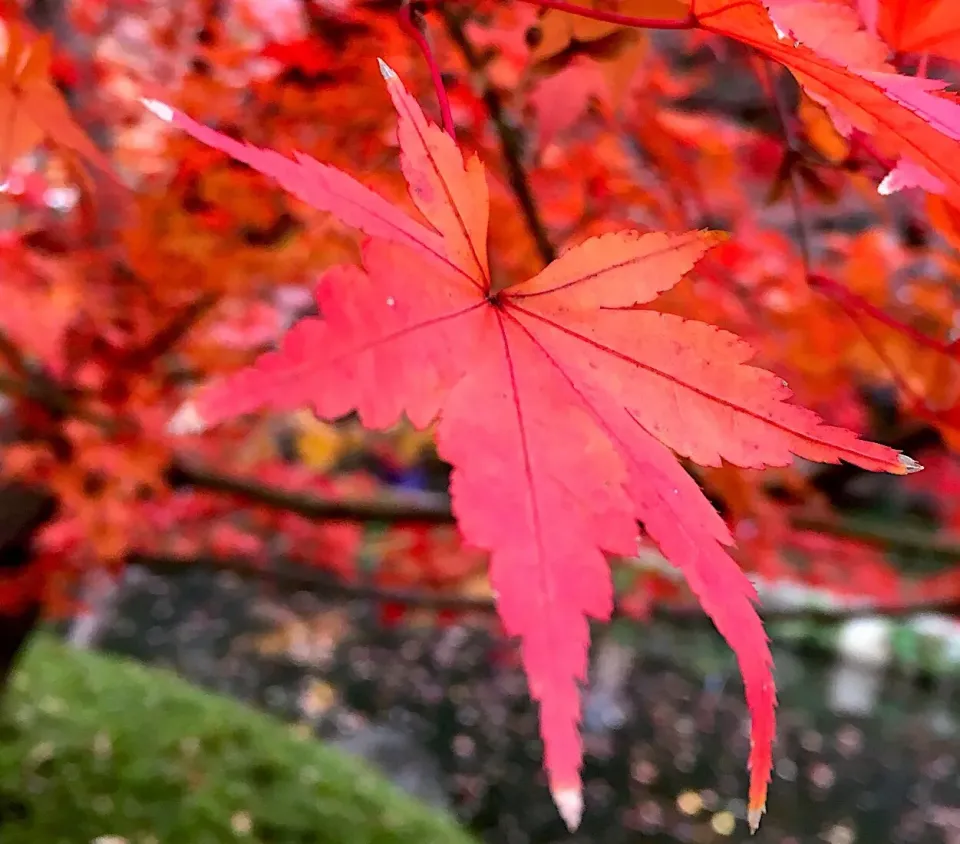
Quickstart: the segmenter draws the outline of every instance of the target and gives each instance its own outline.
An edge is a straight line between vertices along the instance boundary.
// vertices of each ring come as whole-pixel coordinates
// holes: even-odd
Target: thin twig
[[[0,358],[6,361],[15,374],[25,378],[30,376],[30,369],[19,348],[15,342],[4,332],[0,330]]]
[[[516,198],[541,258],[547,265],[556,258],[556,251],[537,207],[522,160],[523,155],[518,130],[509,124],[500,96],[488,81],[484,79],[482,97],[490,117],[495,127],[510,186]],[[440,12],[444,20],[448,34],[463,56],[472,73],[483,78],[483,63],[465,34],[462,19],[443,7]]]
[[[179,343],[183,338],[219,301],[219,294],[211,292],[200,293],[195,300],[176,313],[166,325],[161,328],[142,346],[134,351],[124,364],[129,368],[134,369],[148,364],[152,361],[163,356]]]
[[[802,198],[802,183],[800,175],[795,166],[790,162],[788,188],[799,232],[799,247],[805,277],[809,279],[812,274],[812,259],[811,255],[812,229]],[[798,154],[798,143],[784,93],[773,73],[770,62],[766,62],[765,66],[768,85],[779,121],[788,157]]]
[[[960,537],[950,533],[878,523],[874,520],[852,517],[837,519],[814,515],[796,514],[790,518],[791,526],[800,531],[816,533],[852,540],[890,552],[904,553],[943,560],[960,560]]]
[[[834,300],[846,311],[849,305],[856,311],[863,312],[891,329],[908,337],[919,345],[952,357],[957,353],[946,343],[928,336],[913,327],[894,318],[861,297],[857,296],[832,279],[812,271],[811,260],[812,227],[802,199],[802,181],[795,167],[791,166],[789,172],[789,191],[799,232],[799,246],[807,283],[814,289]],[[779,119],[788,155],[797,155],[799,149],[795,132],[782,89],[775,83],[769,61],[766,65],[767,80]]]
[[[52,380],[40,374],[23,381],[0,375],[0,392],[21,397],[36,402],[55,414],[67,418],[74,418],[91,424],[108,434],[115,434],[123,427],[117,420],[85,407],[83,401],[65,390]]]

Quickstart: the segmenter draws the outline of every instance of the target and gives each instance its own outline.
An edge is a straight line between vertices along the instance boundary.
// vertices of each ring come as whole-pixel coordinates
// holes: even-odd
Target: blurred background
[[[138,100],[154,97],[235,138],[332,163],[409,210],[397,159],[395,120],[375,60],[383,56],[435,120],[440,115],[426,60],[392,0],[4,0],[0,87],[0,469],[0,839],[4,844],[292,842],[711,842],[746,839],[747,721],[736,663],[675,572],[651,544],[611,565],[618,598],[614,621],[595,627],[590,681],[584,691],[586,817],[576,835],[565,831],[546,790],[536,717],[514,647],[497,623],[483,555],[462,545],[449,513],[448,468],[434,454],[431,430],[364,431],[352,417],[327,424],[304,412],[244,419],[202,436],[170,439],[165,422],[198,385],[250,362],[297,320],[315,313],[311,287],[325,268],[358,260],[356,234],[153,117]],[[824,418],[906,451],[927,468],[903,479],[805,463],[763,472],[688,466],[737,536],[737,559],[756,582],[774,649],[781,702],[773,784],[758,842],[960,842],[958,688],[960,653],[960,467],[957,462],[960,213],[933,194],[876,192],[891,160],[862,137],[849,142],[785,72],[705,33],[636,31],[522,4],[480,1],[408,10],[442,71],[461,147],[481,156],[490,178],[492,272],[508,280],[535,273],[563,247],[604,231],[721,228],[734,234],[655,307],[734,330]],[[955,80],[960,40],[946,34],[922,53],[896,41],[899,70]],[[628,14],[681,18],[682,0],[625,0]],[[881,15],[881,37],[904,40]]]

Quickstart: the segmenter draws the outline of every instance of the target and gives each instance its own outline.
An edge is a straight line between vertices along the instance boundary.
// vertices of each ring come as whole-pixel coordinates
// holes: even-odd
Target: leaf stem
[[[399,11],[398,16],[401,29],[417,44],[428,66],[435,89],[440,109],[443,127],[447,134],[456,139],[455,128],[450,103],[444,85],[441,71],[437,63],[426,35],[426,28],[422,15],[414,12],[409,2],[403,2]]]
[[[692,10],[682,19],[667,19],[633,16],[605,10],[591,8],[562,0],[519,0],[530,5],[556,10],[591,19],[631,27],[664,30],[689,30],[698,26],[698,21]]]

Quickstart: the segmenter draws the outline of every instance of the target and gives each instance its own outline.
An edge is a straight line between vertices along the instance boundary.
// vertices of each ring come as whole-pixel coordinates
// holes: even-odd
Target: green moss
[[[358,760],[343,755],[311,739],[299,738],[290,728],[237,703],[199,690],[166,673],[114,658],[72,651],[41,638],[26,657],[0,721],[0,841],[7,844],[87,844],[100,836],[116,836],[135,844],[469,844],[470,839],[449,819],[407,797]]]

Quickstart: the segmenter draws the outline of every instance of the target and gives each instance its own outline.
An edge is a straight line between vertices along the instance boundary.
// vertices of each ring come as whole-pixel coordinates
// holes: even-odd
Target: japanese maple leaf
[[[860,12],[851,7],[818,0],[766,0],[766,4],[778,30],[787,34],[827,59],[849,69],[867,80],[895,80],[900,90],[924,96],[929,92],[941,92],[941,96],[948,97],[942,81],[898,76],[895,67],[888,62],[889,47],[861,18]],[[878,188],[880,194],[887,195],[906,188],[918,187],[931,193],[942,194],[946,188],[942,181],[906,156],[901,156],[895,167],[884,178]],[[848,137],[854,127],[852,121],[828,99],[820,99],[840,133]],[[960,140],[960,108],[955,108],[946,128],[940,132]],[[897,102],[896,90],[889,83],[885,86],[889,98]],[[949,110],[953,107],[946,101],[941,108]]]
[[[505,629],[519,638],[531,693],[538,702],[550,787],[559,810],[572,829],[581,817],[580,685],[587,674],[588,618],[608,619],[612,608],[612,588],[605,554],[631,555],[637,550],[637,521],[685,577],[739,660],[752,721],[750,820],[758,824],[769,782],[776,698],[767,639],[753,604],[757,594],[726,550],[733,542],[725,524],[674,456],[674,452],[706,465],[787,465],[793,455],[902,474],[920,466],[887,447],[867,443],[787,401],[791,394],[780,378],[746,364],[752,351],[736,337],[709,325],[635,307],[674,285],[723,236],[708,232],[603,235],[571,248],[535,277],[511,287],[492,285],[487,259],[488,193],[483,167],[475,156],[465,161],[454,140],[426,120],[392,70],[381,65],[398,116],[401,164],[414,203],[433,228],[423,226],[343,173],[297,153],[293,159],[225,137],[158,102],[147,103],[156,113],[202,141],[270,176],[293,194],[371,235],[362,248],[363,266],[340,266],[325,272],[315,291],[321,316],[296,323],[278,350],[264,355],[251,367],[200,392],[171,422],[173,431],[194,431],[265,407],[283,411],[308,406],[328,420],[356,410],[367,427],[388,428],[405,413],[418,428],[437,420],[439,454],[452,465],[451,503],[466,542],[490,552],[490,579]]]
[[[928,53],[955,61],[960,61],[960,21],[955,0],[860,0],[860,7],[867,23],[875,19],[879,33],[894,51],[907,53]]]
[[[5,52],[0,69],[0,178],[5,178],[11,164],[46,139],[74,152],[107,173],[112,173],[110,164],[93,142],[74,121],[68,105],[51,78],[52,55],[50,38],[46,37],[30,41],[26,31],[16,24],[7,24]]]
[[[892,66],[879,62],[877,40],[860,27],[860,18],[831,3],[799,0],[694,0],[693,6],[699,27],[736,39],[788,68],[802,87],[818,102],[830,104],[835,123],[837,112],[842,114],[846,127],[837,126],[846,134],[855,127],[908,161],[908,172],[893,179],[924,187],[934,186],[954,203],[960,203],[960,105],[945,89],[942,81],[899,75]],[[927,172],[917,179],[917,167]],[[893,186],[887,182],[885,193]]]

